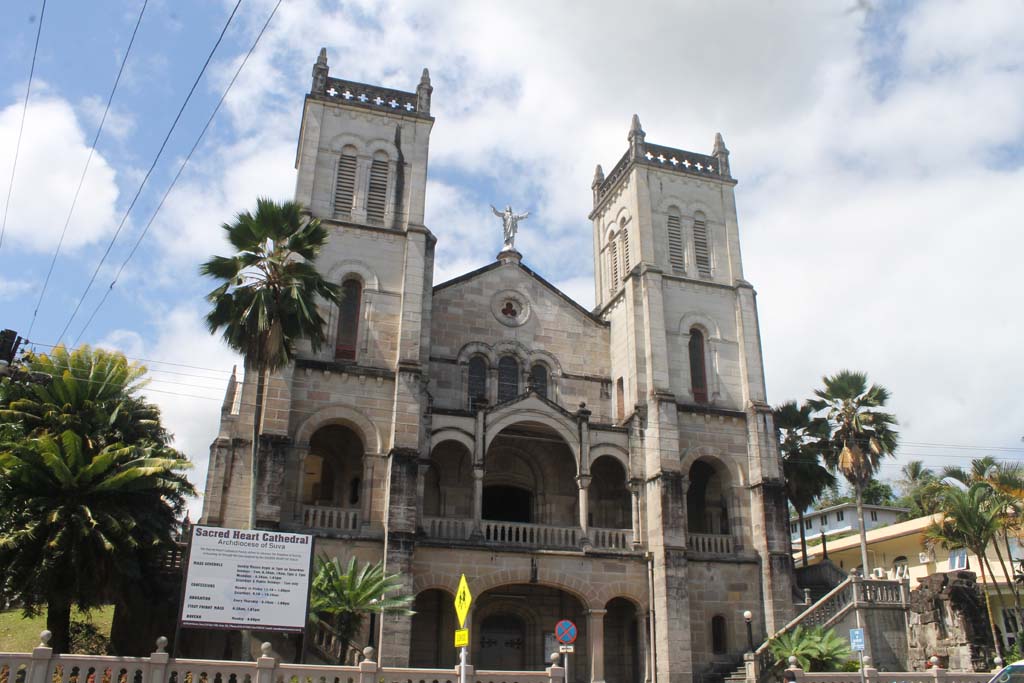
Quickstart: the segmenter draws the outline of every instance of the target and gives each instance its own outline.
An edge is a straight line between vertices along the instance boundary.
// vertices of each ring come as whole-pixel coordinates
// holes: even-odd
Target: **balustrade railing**
[[[978,672],[950,671],[936,667],[926,671],[904,672],[884,672],[865,665],[862,678],[860,672],[832,673],[812,672],[790,667],[789,671],[793,672],[795,680],[800,683],[860,683],[864,680],[868,683],[910,683],[927,681],[933,683],[985,683],[992,678],[992,673]]]
[[[565,548],[578,546],[581,530],[577,527],[563,527],[485,520],[481,522],[484,540],[516,546],[531,546]]]
[[[424,517],[423,522],[424,530],[429,537],[433,538],[449,540],[463,540],[468,539],[472,529],[472,522],[463,518],[446,518]]]
[[[633,545],[633,535],[631,529],[617,529],[595,528],[591,527],[588,533],[593,547],[602,549],[625,550],[631,550]]]
[[[708,534],[688,533],[688,549],[695,552],[723,554],[731,554],[734,550],[734,541],[732,535],[722,534]]]
[[[171,658],[165,650],[167,639],[162,637],[157,640],[157,650],[148,657],[125,657],[64,654],[55,656],[47,645],[51,634],[45,630],[41,635],[41,644],[30,653],[0,653],[0,683],[341,683],[458,683],[461,671],[459,666],[448,669],[423,669],[380,667],[372,658],[376,655],[372,647],[362,651],[365,659],[357,665],[345,666],[282,664],[273,654],[270,642],[261,646],[262,655],[254,662]],[[471,665],[466,667],[467,680],[479,683],[564,683],[564,668],[559,666],[556,654],[552,665],[543,671],[475,671]]]
[[[360,525],[360,514],[358,509],[349,509],[327,506],[303,505],[303,522],[306,527],[314,529],[353,531],[358,530]]]

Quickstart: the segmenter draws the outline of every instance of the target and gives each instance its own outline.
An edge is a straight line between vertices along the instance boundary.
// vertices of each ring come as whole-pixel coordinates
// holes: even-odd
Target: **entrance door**
[[[516,616],[499,614],[488,617],[482,622],[480,632],[479,669],[488,670],[521,671],[525,670],[525,653],[526,631],[524,622]]]

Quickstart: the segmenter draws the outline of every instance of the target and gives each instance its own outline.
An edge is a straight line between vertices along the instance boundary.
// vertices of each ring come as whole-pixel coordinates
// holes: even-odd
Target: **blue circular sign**
[[[571,620],[560,620],[555,627],[555,634],[556,638],[561,644],[566,645],[573,643],[576,640],[578,633],[576,625]]]

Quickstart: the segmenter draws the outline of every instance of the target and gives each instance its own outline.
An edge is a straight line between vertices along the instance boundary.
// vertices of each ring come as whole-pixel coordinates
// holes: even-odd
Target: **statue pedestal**
[[[496,259],[503,263],[514,263],[519,264],[522,259],[522,254],[513,248],[505,248],[498,253]]]

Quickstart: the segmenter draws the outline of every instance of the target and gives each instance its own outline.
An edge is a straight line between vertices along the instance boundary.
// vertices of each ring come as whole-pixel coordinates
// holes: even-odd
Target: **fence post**
[[[940,683],[947,680],[947,672],[939,666],[940,659],[936,656],[932,656],[929,661],[932,665],[931,673],[934,680],[938,683]]]
[[[993,661],[994,667],[991,673],[996,673],[1000,671],[1004,665],[1004,661],[1002,657],[996,656]]]
[[[560,657],[560,653],[551,653],[551,666],[546,669],[546,673],[548,674],[550,683],[563,683],[565,679],[565,668],[559,665]]]
[[[375,683],[377,677],[378,667],[377,663],[374,658],[375,656],[375,649],[372,647],[366,647],[363,651],[364,659],[359,664],[359,683]]]
[[[863,659],[863,667],[864,679],[869,683],[876,683],[878,679],[878,670],[873,664],[871,657],[865,656]]]
[[[262,655],[257,659],[257,672],[256,683],[273,683],[275,670],[277,663],[277,659],[272,656],[272,645],[268,642],[263,642],[260,647]]]
[[[52,648],[47,645],[53,634],[48,630],[43,630],[40,634],[40,644],[32,650],[31,660],[27,678],[29,683],[48,683],[49,679],[52,675],[52,671],[50,665],[50,661],[52,657]],[[10,674],[8,678],[12,682],[15,678],[14,673],[14,666],[12,665]]]
[[[165,636],[161,636],[156,639],[155,643],[157,649],[150,656],[149,679],[150,683],[164,683],[167,679],[167,667],[169,660],[169,655],[165,650],[169,640]]]
[[[805,672],[799,667],[799,663],[796,657],[791,655],[788,659],[789,667],[784,671],[791,673],[793,676],[793,680],[799,683],[805,679]],[[787,677],[784,674],[783,678],[785,681]]]

